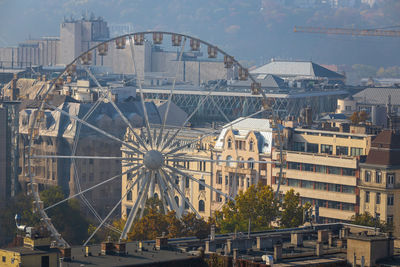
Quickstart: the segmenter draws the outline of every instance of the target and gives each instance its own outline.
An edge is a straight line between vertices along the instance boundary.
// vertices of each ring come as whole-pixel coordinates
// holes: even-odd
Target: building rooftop
[[[377,165],[390,166],[400,166],[400,134],[396,132],[389,130],[384,130],[373,140],[371,144],[371,148],[367,157],[365,164]]]
[[[336,72],[330,70],[310,61],[289,61],[273,60],[273,61],[255,69],[250,72],[253,74],[271,74],[276,75],[282,77],[289,77],[300,76],[314,78],[329,78],[344,79],[344,76]]]
[[[34,249],[23,247],[12,247],[5,250],[10,251],[12,251],[18,253],[19,253],[22,255],[30,255],[45,254],[49,253],[49,251],[47,250]],[[50,249],[50,253],[51,252],[55,252],[59,250],[57,249]]]
[[[64,262],[63,266],[75,267],[86,266],[142,266],[146,265],[153,266],[152,264],[156,264],[156,266],[163,266],[163,263],[173,267],[175,263],[186,261],[188,266],[198,266],[194,264],[201,260],[198,256],[194,256],[190,254],[175,250],[154,250],[154,244],[144,244],[143,246],[147,251],[138,251],[138,242],[128,242],[126,246],[127,255],[101,255],[101,249],[100,245],[93,245],[89,247],[93,256],[85,256],[85,248],[81,247],[72,247],[71,252],[73,258],[71,262]]]
[[[384,105],[388,104],[388,100],[390,95],[392,105],[400,105],[400,88],[382,88],[379,87],[375,88],[367,88],[360,92],[354,95],[353,96],[353,97],[357,102],[363,104],[361,103],[380,105]]]

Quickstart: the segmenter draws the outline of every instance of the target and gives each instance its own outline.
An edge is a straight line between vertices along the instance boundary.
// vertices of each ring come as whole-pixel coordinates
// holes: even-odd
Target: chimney
[[[107,240],[108,241],[103,241],[101,244],[101,254],[104,255],[112,255],[114,252],[114,245],[111,241],[110,235]]]
[[[305,122],[307,126],[311,126],[313,121],[312,120],[312,109],[311,107],[307,107],[305,110]]]

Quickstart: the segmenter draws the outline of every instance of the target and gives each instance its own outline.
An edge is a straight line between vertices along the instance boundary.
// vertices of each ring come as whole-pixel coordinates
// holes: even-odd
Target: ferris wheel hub
[[[145,166],[150,170],[159,170],[163,165],[164,161],[164,157],[161,152],[154,150],[149,150],[145,155],[143,161]]]

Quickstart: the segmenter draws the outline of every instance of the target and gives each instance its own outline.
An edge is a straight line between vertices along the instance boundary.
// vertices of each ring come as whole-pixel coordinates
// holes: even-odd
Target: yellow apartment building
[[[359,176],[359,169],[360,157],[367,154],[371,145],[372,135],[337,132],[318,130],[294,128],[296,129],[286,129],[287,142],[288,150],[284,151],[284,159],[286,167],[283,174],[280,190],[283,194],[292,188],[296,191],[300,193],[302,203],[308,202],[314,206],[319,205],[320,222],[349,221],[351,217],[357,213],[359,209],[359,201],[357,183]],[[279,168],[274,166],[270,183],[276,191],[278,184],[279,172]],[[274,153],[273,159],[278,159],[278,154]]]
[[[400,211],[397,207],[399,203],[400,199],[400,134],[389,130],[384,130],[374,140],[365,162],[360,165],[360,180],[359,184],[360,192],[360,213],[368,212],[373,216],[378,219],[394,226],[394,234],[398,239],[400,236]]]
[[[189,146],[179,151],[192,159],[175,161],[170,158],[166,158],[164,164],[176,167],[191,175],[195,178],[209,185],[214,185],[212,170],[213,165],[211,161],[212,157],[212,148],[216,135],[213,134],[215,130],[211,129],[196,129],[184,128],[176,138],[180,145],[187,143]],[[181,175],[175,175],[175,177],[171,177],[182,192],[184,192],[185,196],[199,213],[203,217],[210,217],[212,210],[213,195],[211,190]],[[140,189],[140,185],[138,182],[122,201],[121,214],[125,218],[132,208],[137,198]],[[189,207],[179,193],[175,190],[171,188],[172,193],[172,197],[175,201],[178,207],[182,207],[183,211],[189,211]],[[127,186],[132,180],[132,174],[129,173],[122,176],[122,197],[127,193]],[[161,197],[160,189],[157,184],[155,187],[150,189],[147,197]],[[125,137],[125,141],[135,140],[135,136],[127,130]],[[141,157],[138,154],[134,155],[127,154],[123,146],[122,151],[122,157]],[[190,143],[205,135],[211,135],[198,142]],[[121,172],[125,172],[129,167],[123,167]],[[174,128],[171,132],[176,131]]]
[[[239,119],[224,127],[219,133],[212,129],[194,129],[186,128],[180,132],[176,138],[180,144],[189,143],[209,133],[210,136],[188,146],[180,152],[185,153],[183,157],[188,157],[188,160],[174,161],[170,158],[166,158],[164,164],[176,167],[190,174],[195,178],[216,189],[223,193],[220,194],[181,175],[173,177],[177,185],[201,216],[206,218],[212,216],[213,212],[220,209],[225,202],[226,198],[224,194],[234,198],[240,190],[245,190],[251,185],[260,182],[266,184],[271,172],[266,169],[271,170],[272,130],[267,119]],[[138,184],[127,194],[127,186],[132,180],[130,173],[122,176],[122,196],[127,195],[122,201],[121,215],[125,218],[133,206],[138,196],[140,185]],[[185,204],[184,200],[176,190],[172,190],[173,197],[180,208],[184,211],[190,211],[189,206]],[[160,188],[156,186],[150,190],[148,197],[154,196],[161,197]],[[135,140],[135,136],[127,131],[125,141]],[[129,157],[124,148],[122,148],[122,157]],[[130,167],[123,167],[122,172],[126,171]],[[140,155],[131,155],[135,158]]]

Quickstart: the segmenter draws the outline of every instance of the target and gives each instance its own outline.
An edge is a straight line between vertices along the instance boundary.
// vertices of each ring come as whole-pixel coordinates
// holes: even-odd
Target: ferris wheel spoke
[[[204,186],[213,191],[218,193],[223,196],[230,199],[230,200],[235,201],[232,197],[226,194],[219,190],[218,190],[211,186],[195,178],[191,175],[180,170],[176,168],[171,166],[165,165],[165,166],[173,172],[177,173],[186,177],[199,184]]]
[[[156,147],[159,148],[161,142],[163,131],[165,127],[169,112],[171,101],[172,103],[172,99],[173,93],[175,89],[176,81],[180,68],[182,57],[184,50],[187,38],[185,37],[182,44],[180,53],[178,58],[178,62],[175,75],[172,86],[170,92],[167,102],[167,105],[166,109],[162,123],[162,127],[161,127],[159,135],[156,142]]]
[[[156,179],[160,194],[160,197],[163,205],[164,213],[167,214],[168,212],[168,207],[166,199],[165,193],[161,186],[161,180],[160,182],[161,177],[160,170],[157,170],[157,174]]]
[[[170,185],[170,184],[165,176],[163,172],[160,172],[161,176],[160,178],[161,182],[161,187],[162,185],[163,189],[167,196],[167,198],[169,201],[170,209],[174,210],[175,211],[178,218],[182,217],[181,216],[178,212],[178,206],[175,200],[174,195],[171,195],[173,190]]]
[[[140,179],[140,177],[139,176],[136,180],[125,193],[118,202],[112,209],[104,219],[103,219],[95,230],[85,242],[82,246],[86,246],[88,243],[102,226],[103,226],[112,214],[118,207],[121,203],[122,201],[132,189],[137,183]]]
[[[141,210],[139,218],[141,219],[143,216],[146,204],[148,198],[148,194],[146,193],[144,197],[143,198],[141,206]],[[154,195],[154,175],[155,175],[153,171],[151,171],[150,173],[150,177],[149,186],[148,184],[147,188],[151,187],[149,188],[153,187],[152,193],[150,189],[151,195],[152,198]],[[148,192],[148,190],[144,191],[146,192]]]
[[[142,106],[144,114],[145,119],[145,123],[147,131],[148,136],[150,143],[151,148],[153,149],[153,141],[151,136],[150,125],[148,115],[143,92],[141,79],[139,77],[136,67],[135,57],[134,50],[134,43],[130,34],[129,37],[130,49],[132,61],[134,73],[135,73],[137,82],[138,82],[141,99]]]
[[[110,182],[128,173],[132,172],[141,168],[142,166],[143,168],[143,164],[140,164],[140,165],[133,167],[122,173],[114,176],[108,179],[97,184],[79,192],[60,201],[56,203],[45,208],[44,211],[48,210],[69,200],[81,195],[98,187],[102,185]]]
[[[145,154],[128,143],[114,136],[95,126],[91,124],[84,121],[76,116],[73,115],[57,107],[46,103],[46,104],[48,107],[58,111],[59,112],[77,121],[94,130],[102,134],[107,137],[116,141],[122,144],[136,152],[143,155]]]
[[[110,157],[102,156],[75,156],[57,155],[32,155],[31,158],[36,159],[85,159],[104,160],[113,160],[111,159],[118,160],[142,160],[142,158],[122,157],[116,157],[108,156]]]
[[[169,155],[173,154],[172,155],[176,152],[194,143],[195,143],[199,142],[205,138],[211,136],[216,133],[212,132],[214,133],[211,133],[204,135],[201,137],[195,140],[180,146],[175,148],[171,150],[166,153],[165,152],[165,156]]]
[[[142,182],[141,187],[138,193],[138,196],[136,201],[128,216],[123,230],[120,237],[120,240],[126,239],[129,231],[132,225],[137,213],[143,198],[147,193],[146,191],[147,191],[149,183],[149,172],[145,172],[147,173],[141,175],[141,180],[145,179]]]
[[[126,117],[121,111],[119,108],[111,98],[110,100],[110,95],[111,93],[108,87],[105,89],[103,88],[97,79],[88,68],[89,67],[85,67],[86,72],[88,73],[90,77],[94,80],[97,85],[103,92],[107,91],[107,97],[106,97],[113,107],[114,108],[125,123],[132,132],[139,143],[140,144],[141,144],[143,148],[147,151],[147,146],[145,146],[143,141],[136,133],[133,126],[132,125]],[[136,147],[137,149],[141,149],[140,148],[137,144]],[[131,142],[134,144],[136,144],[137,143]]]
[[[187,203],[191,210],[195,213],[197,218],[201,218],[201,216],[198,212],[194,207],[191,202],[187,199],[185,195],[179,188],[179,187],[174,184],[173,181],[171,181],[170,177],[167,172],[168,171],[162,170],[165,174],[167,178],[170,182],[175,188],[175,189],[180,195],[184,200],[185,203]],[[173,173],[170,174],[173,175]]]
[[[176,131],[175,132],[168,141],[164,144],[162,150],[160,151],[163,151],[168,147],[178,134],[185,126],[196,113],[204,103],[210,96],[213,91],[219,86],[220,82],[218,82],[208,93],[205,97],[204,95],[202,99],[200,102],[194,110],[188,117],[178,130]]]

